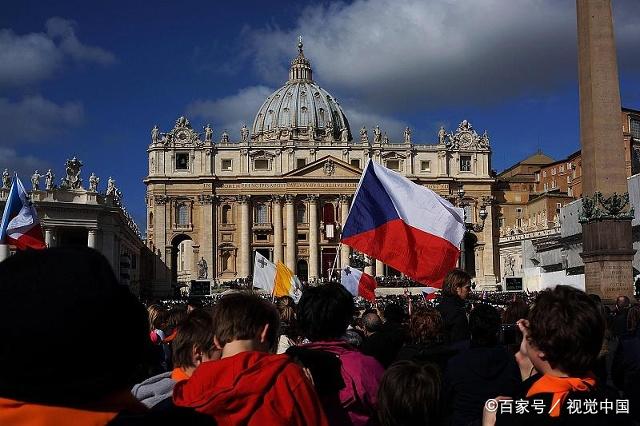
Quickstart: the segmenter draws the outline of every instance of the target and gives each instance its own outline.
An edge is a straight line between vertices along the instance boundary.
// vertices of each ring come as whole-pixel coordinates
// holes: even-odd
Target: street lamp
[[[471,204],[465,200],[465,191],[461,185],[457,192],[458,197],[457,202],[457,206],[463,208],[465,228],[466,231],[461,244],[461,251],[460,262],[461,268],[466,270],[466,252],[465,241],[466,233],[471,232],[481,232],[483,231],[488,214],[487,205],[491,204],[493,199],[492,196],[488,196],[482,197],[482,203],[478,214],[481,221],[480,223],[474,223],[473,218],[469,218],[466,216],[467,212],[465,208]]]

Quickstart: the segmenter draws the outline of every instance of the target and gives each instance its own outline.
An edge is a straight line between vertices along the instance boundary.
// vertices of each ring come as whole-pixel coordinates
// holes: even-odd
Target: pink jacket
[[[372,357],[363,354],[347,343],[342,341],[311,342],[302,346],[301,348],[324,351],[335,355],[341,360],[341,375],[345,385],[338,393],[340,405],[334,403],[335,397],[320,396],[330,425],[349,425],[357,426],[376,425],[377,392],[384,370],[380,363]]]

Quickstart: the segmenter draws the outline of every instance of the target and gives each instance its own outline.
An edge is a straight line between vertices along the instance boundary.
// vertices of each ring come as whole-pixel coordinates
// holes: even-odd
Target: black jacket
[[[392,322],[386,322],[381,326],[380,330],[365,338],[360,348],[363,353],[373,357],[381,363],[385,369],[391,365],[402,347],[408,340],[408,332],[406,328],[400,324]]]
[[[628,335],[620,338],[613,359],[611,370],[612,379],[615,386],[623,392],[625,398],[630,400],[631,413],[636,421],[640,421],[640,335]]]
[[[520,373],[514,356],[502,346],[484,347],[472,347],[453,356],[447,365],[443,379],[443,410],[450,415],[451,425],[459,425],[480,424],[483,410],[486,401],[497,396],[511,396],[516,393],[521,382]]]
[[[447,344],[441,343],[435,343],[437,344],[425,345],[408,344],[402,347],[397,356],[395,361],[400,361],[407,360],[416,362],[420,364],[431,364],[436,365],[439,369],[441,374],[444,372],[446,365],[450,358],[456,354],[459,351]]]
[[[444,333],[449,342],[453,342],[461,340],[466,340],[470,338],[469,326],[465,308],[465,301],[455,296],[446,295],[445,294],[436,308],[441,314],[444,324]]]

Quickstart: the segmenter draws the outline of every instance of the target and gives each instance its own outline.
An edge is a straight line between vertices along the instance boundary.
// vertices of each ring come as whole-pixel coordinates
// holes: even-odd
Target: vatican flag
[[[276,265],[271,262],[258,252],[256,250],[255,255],[253,278],[253,286],[263,290],[268,294],[272,294],[274,290],[274,284],[276,277]]]
[[[276,270],[274,294],[275,297],[291,296],[297,304],[302,294],[302,287],[300,282],[290,269],[285,266],[281,261],[276,264]]]

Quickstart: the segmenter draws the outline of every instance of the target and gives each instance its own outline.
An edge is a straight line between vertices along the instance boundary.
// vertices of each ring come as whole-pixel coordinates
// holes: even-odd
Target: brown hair
[[[160,305],[156,304],[151,304],[147,309],[149,320],[150,331],[157,329],[161,329],[164,327],[167,315],[167,310]]]
[[[601,349],[604,337],[605,327],[605,320],[596,302],[585,293],[571,287],[560,285],[552,289],[547,289],[539,294],[529,314],[529,332],[528,339],[531,344],[545,354],[545,359],[552,368],[557,368],[573,377],[581,377],[592,369]]]
[[[455,268],[446,275],[443,283],[442,292],[443,295],[457,296],[456,289],[464,286],[470,284],[471,280],[471,276],[466,272],[461,269]]]
[[[255,339],[265,325],[268,324],[267,341],[271,347],[277,342],[278,330],[280,322],[278,312],[272,304],[255,295],[240,293],[235,293],[223,297],[215,307],[213,315],[214,333],[220,345],[223,346],[235,340],[242,340]]]
[[[199,309],[195,309],[181,322],[177,325],[177,333],[172,345],[173,355],[172,359],[175,367],[196,367],[193,363],[192,353],[194,348],[201,350],[204,352],[210,352],[214,347],[214,330],[212,317],[206,312]]]
[[[434,307],[420,307],[414,311],[410,319],[409,326],[410,337],[413,344],[426,344],[438,342],[441,338],[443,327],[443,320],[440,313]]]

